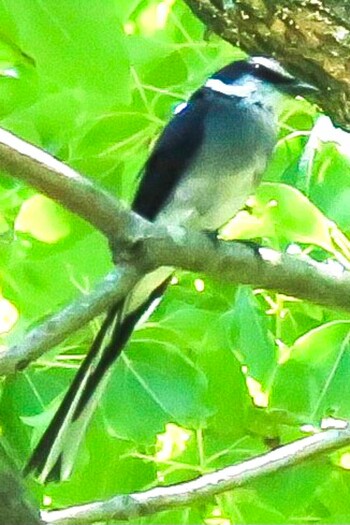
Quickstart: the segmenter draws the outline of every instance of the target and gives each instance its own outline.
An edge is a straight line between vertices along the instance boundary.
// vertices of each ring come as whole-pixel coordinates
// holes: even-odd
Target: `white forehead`
[[[257,90],[257,83],[255,82],[249,81],[247,75],[244,75],[240,80],[233,83],[226,83],[218,79],[211,78],[205,83],[205,87],[217,92],[230,96],[235,96],[240,98],[244,98],[250,95]]]
[[[287,78],[293,78],[277,61],[271,58],[263,57],[253,57],[249,60],[253,65],[255,64],[258,66],[262,66],[279,74]]]

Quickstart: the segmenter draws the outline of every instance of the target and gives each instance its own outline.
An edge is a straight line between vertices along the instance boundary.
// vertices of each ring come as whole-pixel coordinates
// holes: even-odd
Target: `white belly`
[[[171,224],[180,224],[195,229],[215,231],[233,217],[244,204],[248,196],[255,191],[274,146],[276,129],[273,115],[257,106],[246,108],[242,101],[242,107],[221,102],[213,105],[206,118],[204,137],[199,151],[177,185],[167,204],[157,217],[156,222]]]
[[[175,192],[169,204],[158,216],[156,222],[163,224],[180,224],[198,230],[215,231],[233,217],[244,204],[249,195],[253,193],[259,180],[259,175],[263,172],[266,163],[265,159],[259,159],[237,175],[236,171],[220,173],[212,167],[211,173],[208,173],[208,165],[201,161],[196,165],[206,166],[205,170],[194,169],[189,175],[185,176],[182,183]]]

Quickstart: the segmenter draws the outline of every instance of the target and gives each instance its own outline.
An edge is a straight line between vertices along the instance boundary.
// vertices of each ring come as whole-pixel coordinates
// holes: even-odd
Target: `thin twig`
[[[69,335],[82,327],[93,318],[106,310],[111,305],[124,298],[140,277],[136,270],[131,267],[120,267],[112,272],[89,294],[83,295],[63,309],[46,320],[39,326],[30,331],[19,343],[14,345],[0,355],[0,375],[9,375],[24,368],[37,359],[44,353],[63,341]]]
[[[116,496],[108,500],[77,506],[55,511],[43,512],[42,517],[48,525],[65,525],[92,524],[98,522],[107,522],[111,520],[123,520],[151,514],[164,510],[198,503],[223,492],[245,485],[261,477],[295,465],[313,457],[350,444],[350,429],[341,430],[331,429],[299,440],[262,455],[249,460],[200,477],[191,481],[166,487],[160,487],[143,492]]]

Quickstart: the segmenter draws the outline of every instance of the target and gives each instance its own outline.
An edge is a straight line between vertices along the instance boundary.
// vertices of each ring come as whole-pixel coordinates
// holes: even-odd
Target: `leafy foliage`
[[[207,277],[178,272],[176,281],[152,319],[138,329],[118,363],[82,449],[72,478],[66,483],[42,487],[32,482],[33,491],[45,506],[58,507],[185,480],[267,451],[271,441],[285,443],[303,435],[301,424],[318,426],[323,416],[349,418],[349,316],[278,294],[214,282]],[[180,0],[110,0],[25,2],[4,0],[0,5],[0,111],[1,125],[45,149],[128,202],[137,185],[137,175],[155,139],[175,108],[214,70],[243,54],[214,36],[208,34]],[[304,100],[288,100],[282,111],[280,140],[262,186],[244,209],[222,230],[223,238],[252,238],[280,250],[303,251],[335,268],[349,265],[350,249],[346,235],[350,228],[349,199],[350,173],[349,140]],[[0,181],[1,286],[0,325],[5,345],[22,340],[26,331],[78,295],[91,289],[111,266],[107,244],[100,234],[53,202],[2,173]],[[340,454],[267,477],[249,486],[216,498],[200,507],[174,510],[130,522],[223,525],[231,523],[345,523],[350,517],[348,467]],[[45,429],[97,330],[96,320],[20,374],[3,382],[0,404],[1,431],[21,463],[29,454],[34,442]]]

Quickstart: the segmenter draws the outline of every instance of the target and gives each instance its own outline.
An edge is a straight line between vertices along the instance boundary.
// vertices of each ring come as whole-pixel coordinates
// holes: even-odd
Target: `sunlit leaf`
[[[306,422],[319,422],[322,415],[329,415],[346,419],[350,416],[348,400],[350,393],[350,388],[348,380],[348,372],[350,365],[349,341],[350,327],[349,321],[336,321],[322,325],[310,331],[299,338],[290,349],[290,358],[280,366],[276,373],[273,387],[271,393],[271,405],[291,411],[301,413],[304,417]]]
[[[40,241],[48,243],[55,243],[67,236],[70,232],[69,224],[65,218],[65,214],[62,210],[56,203],[44,196],[40,195],[35,195],[24,202],[16,219],[15,228],[17,231],[27,233]]]

